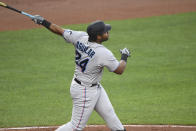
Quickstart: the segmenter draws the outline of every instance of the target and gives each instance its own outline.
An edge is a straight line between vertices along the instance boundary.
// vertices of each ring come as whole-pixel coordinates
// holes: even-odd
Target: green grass
[[[196,68],[196,36],[196,13],[187,13],[183,14],[173,15],[118,21],[108,21],[112,26],[112,30],[110,34],[110,40],[104,44],[108,48],[112,51],[117,58],[120,59],[119,49],[125,47],[132,49],[132,57],[128,59],[128,63],[125,73],[121,76],[116,75],[105,70],[103,75],[102,84],[105,88],[111,100],[116,112],[123,124],[172,124],[195,125],[196,123]],[[60,125],[69,121],[71,117],[72,102],[69,92],[70,85],[74,71],[74,49],[72,45],[65,43],[62,38],[53,34],[43,28],[37,29],[18,31],[8,31],[0,32],[0,127],[35,126],[56,125]],[[88,124],[104,124],[104,121],[94,112],[89,120]],[[88,25],[70,25],[64,27],[77,30],[84,30]]]

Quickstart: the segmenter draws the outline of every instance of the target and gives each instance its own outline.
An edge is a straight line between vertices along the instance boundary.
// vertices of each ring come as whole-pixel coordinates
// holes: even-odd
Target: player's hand
[[[32,19],[35,23],[40,25],[41,24],[43,23],[44,19],[44,18],[39,15],[35,15],[33,19]]]
[[[125,48],[124,49],[120,49],[120,53],[123,55],[127,55],[127,57],[129,57],[131,53],[129,49]]]

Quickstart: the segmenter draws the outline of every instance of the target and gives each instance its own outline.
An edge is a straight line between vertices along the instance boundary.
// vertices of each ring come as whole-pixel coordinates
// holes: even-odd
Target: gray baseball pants
[[[63,125],[56,130],[57,131],[81,131],[85,127],[88,120],[90,116],[94,109],[104,120],[105,120],[108,126],[112,131],[123,130],[125,129],[117,116],[109,99],[107,94],[104,89],[100,84],[92,87],[88,86],[84,86],[80,84],[78,84],[73,78],[70,90],[71,95],[73,103],[72,114],[72,116],[71,121],[64,125]]]

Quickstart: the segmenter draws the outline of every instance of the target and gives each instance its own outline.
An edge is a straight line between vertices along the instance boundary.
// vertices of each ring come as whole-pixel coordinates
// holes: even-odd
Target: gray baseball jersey
[[[111,51],[110,52],[107,48],[100,44],[98,44],[94,42],[89,42],[88,39],[88,35],[86,32],[69,30],[65,30],[63,34],[64,39],[69,43],[71,43],[74,45],[76,54],[75,61],[76,65],[74,77],[81,81],[84,84],[90,84],[99,83],[101,79],[104,66],[105,67],[107,67],[109,71],[113,72],[114,71],[116,70],[119,65],[119,61],[115,58]]]

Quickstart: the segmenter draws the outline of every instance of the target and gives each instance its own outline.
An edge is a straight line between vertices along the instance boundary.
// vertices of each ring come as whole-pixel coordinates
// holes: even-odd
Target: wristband
[[[128,55],[124,54],[121,55],[121,60],[125,60],[123,61],[127,62]]]
[[[42,25],[48,29],[49,29],[49,28],[51,24],[49,21],[45,20],[43,20]]]

